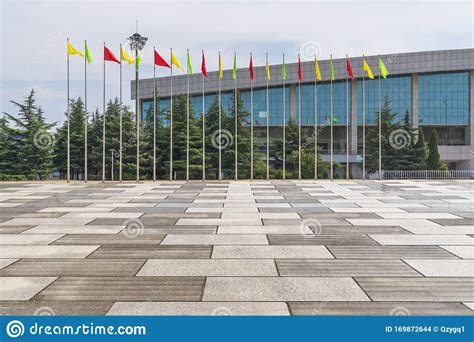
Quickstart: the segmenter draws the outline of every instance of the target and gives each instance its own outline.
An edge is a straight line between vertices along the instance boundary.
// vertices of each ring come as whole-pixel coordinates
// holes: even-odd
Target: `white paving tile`
[[[440,247],[459,257],[463,259],[474,259],[474,246],[443,246],[445,245],[441,246]]]
[[[261,219],[301,219],[301,217],[296,213],[246,213],[245,216],[246,218]],[[224,219],[238,219],[242,218],[243,215],[241,213],[223,212],[221,218]]]
[[[70,246],[52,245],[46,245],[42,246],[38,245],[18,245],[14,246],[6,245],[0,245],[0,258],[84,258],[86,257],[99,247],[99,245]]]
[[[310,234],[310,235],[314,234],[312,230],[307,226],[281,226],[266,225],[262,226],[219,226],[218,229],[217,234]]]
[[[382,245],[474,245],[474,239],[466,235],[392,235],[379,235],[371,234],[370,237]]]
[[[212,258],[235,258],[254,259],[277,258],[334,258],[325,246],[318,245],[314,246],[281,246],[270,245],[266,246],[213,246]]]
[[[62,218],[69,218],[74,219],[89,218],[93,219],[100,218],[117,218],[121,219],[138,218],[144,214],[144,212],[136,212],[138,213],[132,212],[90,212],[92,213],[84,212],[78,212],[74,213],[69,213],[62,216]]]
[[[176,225],[219,225],[217,226],[224,225],[263,225],[261,219],[253,218],[224,219],[220,218],[216,219],[207,219],[199,218],[201,219],[189,218],[182,218],[177,221]],[[242,215],[239,216],[242,217]]]
[[[422,274],[427,277],[474,277],[474,260],[425,260],[421,259],[407,260],[404,259],[405,262],[412,267]]]
[[[149,259],[137,274],[137,276],[278,276],[278,274],[274,261],[270,259],[257,259],[253,260],[233,259]]]
[[[0,269],[2,269],[13,263],[18,260],[20,259],[0,259]]]
[[[23,232],[22,234],[116,234],[125,228],[125,226],[111,225],[88,225],[76,226],[72,225],[56,226],[50,226],[40,225]]]
[[[448,213],[398,213],[378,212],[376,211],[377,214],[383,218],[392,219],[396,218],[401,219],[457,219],[461,218],[461,217]]]
[[[20,234],[0,234],[0,244],[5,245],[47,245],[60,238],[65,235],[61,234],[52,234],[44,235],[32,234],[28,235]]]
[[[468,234],[474,234],[474,226],[443,226],[439,225],[419,226],[404,225],[403,223],[399,226],[415,234],[439,234],[437,235],[448,234],[454,235],[461,234],[461,235]]]
[[[66,213],[75,212],[84,213],[103,212],[110,211],[114,208],[97,208],[91,207],[85,206],[87,207],[50,207],[39,210],[38,212],[55,213]]]
[[[268,245],[268,240],[266,235],[167,235],[160,244],[165,245]]]
[[[39,292],[54,281],[57,277],[0,277],[0,301],[23,300],[25,301],[30,299]]]
[[[0,223],[0,226],[5,225],[34,225],[32,226],[41,225],[84,225],[92,221],[92,218],[70,218],[66,219],[62,217],[60,218],[16,218]]]

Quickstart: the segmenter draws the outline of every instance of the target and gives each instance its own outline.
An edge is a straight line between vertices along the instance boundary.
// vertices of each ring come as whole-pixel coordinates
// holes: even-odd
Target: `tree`
[[[23,104],[13,101],[10,102],[20,109],[16,117],[8,113],[4,113],[8,119],[12,121],[16,126],[16,131],[17,143],[11,145],[17,155],[18,167],[21,171],[21,173],[25,175],[29,178],[45,179],[53,170],[52,158],[53,159],[52,149],[54,144],[54,136],[50,131],[57,123],[48,124],[45,120],[42,109],[36,105],[35,94],[33,89],[28,96],[24,98]]]
[[[21,166],[21,160],[18,152],[20,148],[20,133],[18,129],[9,126],[8,120],[6,116],[0,118],[0,180],[17,179],[25,178]]]
[[[431,134],[428,146],[429,146],[429,152],[426,164],[428,170],[447,170],[447,168],[445,164],[441,162],[440,157],[440,155],[438,149],[438,140],[437,131],[433,128],[431,132]]]

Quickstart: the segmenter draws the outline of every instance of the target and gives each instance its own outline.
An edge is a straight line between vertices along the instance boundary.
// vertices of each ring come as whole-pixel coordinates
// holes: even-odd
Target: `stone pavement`
[[[474,315],[474,183],[470,181],[239,181],[231,182],[82,183],[45,182],[39,183],[0,183],[0,314],[8,315],[284,315]]]

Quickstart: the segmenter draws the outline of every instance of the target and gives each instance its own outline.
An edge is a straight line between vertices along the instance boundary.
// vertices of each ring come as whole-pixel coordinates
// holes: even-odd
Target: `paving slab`
[[[29,300],[44,288],[50,284],[58,278],[54,277],[5,277],[1,276],[0,279],[0,301],[11,300]]]

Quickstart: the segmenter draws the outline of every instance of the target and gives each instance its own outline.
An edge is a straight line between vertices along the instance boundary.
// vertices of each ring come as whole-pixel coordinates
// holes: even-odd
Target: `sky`
[[[302,60],[312,58],[315,52],[319,59],[340,58],[348,54],[353,56],[447,49],[470,48],[474,46],[474,8],[473,1],[327,1],[279,1],[275,0],[257,1],[179,1],[131,1],[58,0],[54,1],[30,0],[0,0],[0,66],[0,112],[18,113],[9,100],[21,101],[33,88],[36,92],[38,104],[42,107],[48,122],[64,121],[67,100],[66,85],[66,42],[67,36],[76,48],[82,49],[85,38],[93,56],[93,63],[88,69],[88,110],[102,109],[102,46],[103,42],[118,55],[120,43],[127,45],[127,38],[135,32],[137,21],[139,33],[149,38],[143,53],[143,64],[140,70],[141,78],[150,78],[153,74],[153,46],[166,57],[171,47],[181,61],[185,61],[186,49],[190,50],[195,72],[200,69],[200,51],[205,50],[208,71],[218,69],[217,50],[221,50],[224,69],[231,68],[234,50],[238,57],[238,67],[248,67],[248,52],[253,52],[254,66],[263,65],[268,51],[270,65],[279,63],[284,52],[287,63],[296,61],[298,52],[302,54]],[[84,96],[84,60],[71,55],[70,66],[70,97],[75,98]],[[119,68],[117,64],[107,63],[106,98],[115,98],[119,93]],[[134,78],[134,66],[123,65],[123,101],[134,108],[130,96],[130,80]],[[168,76],[169,71],[157,68],[157,76]]]

